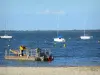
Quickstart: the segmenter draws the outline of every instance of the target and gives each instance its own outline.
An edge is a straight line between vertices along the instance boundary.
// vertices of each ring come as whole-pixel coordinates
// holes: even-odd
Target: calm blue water
[[[63,48],[63,44],[59,44],[58,42],[54,48],[53,38],[56,37],[56,31],[28,31],[30,32],[27,31],[23,32],[8,32],[8,34],[13,36],[13,39],[9,40],[5,39],[0,39],[0,66],[97,66],[99,65],[100,67],[100,43],[98,43],[98,40],[100,40],[100,31],[89,31],[86,33],[93,36],[93,39],[87,40],[82,40],[79,38],[82,34],[83,36],[83,31],[61,31],[60,34],[62,34],[67,41],[66,43],[67,47],[65,48]],[[13,49],[19,49],[17,48],[21,45],[25,45],[30,48],[34,48],[38,47],[43,48],[50,48],[52,53],[54,57],[54,61],[50,62],[40,62],[34,61],[36,62],[32,61],[21,61],[9,60],[5,60],[4,57],[4,53],[5,49],[9,48],[6,46],[9,44],[10,44],[10,48]],[[4,35],[4,32],[0,32],[0,35]]]

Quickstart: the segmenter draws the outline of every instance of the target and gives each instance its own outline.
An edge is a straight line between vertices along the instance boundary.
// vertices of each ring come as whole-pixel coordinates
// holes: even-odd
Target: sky
[[[3,29],[12,30],[71,30],[75,29],[79,30],[84,29],[100,29],[100,0],[0,0],[0,30],[5,30]]]

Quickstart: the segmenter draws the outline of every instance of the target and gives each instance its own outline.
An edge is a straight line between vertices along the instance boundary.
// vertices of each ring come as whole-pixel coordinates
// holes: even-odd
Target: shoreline
[[[81,75],[79,74],[84,75],[99,75],[100,73],[100,66],[76,66],[78,67],[74,66],[68,67],[69,66],[61,67],[14,67],[9,66],[5,67],[0,67],[0,75]]]

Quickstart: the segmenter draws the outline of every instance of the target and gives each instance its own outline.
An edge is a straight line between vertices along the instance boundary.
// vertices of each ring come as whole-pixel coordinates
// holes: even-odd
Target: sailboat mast
[[[86,23],[85,18],[84,20],[84,35],[85,37],[85,33]]]
[[[85,35],[85,28],[84,30],[84,37]]]
[[[59,22],[58,24],[59,20],[59,16],[57,16],[57,37],[59,34]]]
[[[5,36],[6,34],[6,23],[5,21],[5,26],[4,31],[5,29]]]
[[[57,37],[59,35],[58,24],[57,25]]]

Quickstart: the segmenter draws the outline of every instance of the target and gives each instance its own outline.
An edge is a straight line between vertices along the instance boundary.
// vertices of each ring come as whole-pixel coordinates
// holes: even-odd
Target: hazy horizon
[[[85,29],[71,29],[73,30],[69,29],[71,30],[0,30],[1,31],[83,31]],[[99,30],[100,32],[100,29],[86,29],[86,31],[98,31]]]

